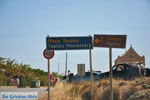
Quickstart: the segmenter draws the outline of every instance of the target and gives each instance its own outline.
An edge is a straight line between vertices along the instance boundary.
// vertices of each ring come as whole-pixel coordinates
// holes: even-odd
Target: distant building
[[[85,64],[77,64],[77,74],[83,76],[85,75]]]
[[[121,56],[117,56],[119,57],[115,60],[115,64],[129,64],[135,66],[138,64],[141,64],[145,66],[145,56],[139,56],[137,52],[132,48],[132,45],[127,52]]]

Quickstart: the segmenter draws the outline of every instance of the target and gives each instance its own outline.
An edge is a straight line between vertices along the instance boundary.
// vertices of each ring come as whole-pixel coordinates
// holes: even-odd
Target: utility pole
[[[66,51],[66,60],[65,71],[65,75],[67,75],[67,59],[68,55]]]
[[[59,74],[59,61],[58,63],[58,76]]]

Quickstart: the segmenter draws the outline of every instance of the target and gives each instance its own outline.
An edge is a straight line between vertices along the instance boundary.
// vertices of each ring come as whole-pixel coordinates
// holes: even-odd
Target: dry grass
[[[110,99],[109,82],[109,80],[100,80],[102,81],[94,82],[93,85],[93,92],[92,99],[91,98],[91,86],[92,86],[90,82],[86,82],[81,84],[68,84],[60,83],[55,86],[54,90],[51,94],[51,100],[108,100]],[[147,96],[147,95],[150,91],[150,78],[139,78],[132,81],[118,80],[113,80],[113,94],[114,100],[150,100],[150,96]],[[134,95],[141,95],[138,93],[142,93],[143,90],[145,97],[141,96],[144,98],[147,98],[145,99],[137,99],[139,98],[134,99]],[[38,100],[46,100],[47,96],[46,95],[42,97]]]

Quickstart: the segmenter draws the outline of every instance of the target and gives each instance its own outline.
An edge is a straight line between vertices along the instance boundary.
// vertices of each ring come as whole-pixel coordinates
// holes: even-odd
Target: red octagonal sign
[[[43,56],[47,59],[49,59],[53,58],[55,54],[54,51],[55,50],[46,50],[46,48],[43,52]]]

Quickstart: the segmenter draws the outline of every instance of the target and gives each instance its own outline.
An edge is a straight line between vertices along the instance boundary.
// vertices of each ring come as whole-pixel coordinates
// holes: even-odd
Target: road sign
[[[87,36],[85,37],[46,37],[46,49],[49,50],[68,50],[83,49],[92,49],[93,47],[92,42],[92,38],[91,36]]]
[[[109,65],[110,73],[109,71],[110,85],[110,100],[113,100],[113,93],[112,82],[113,84],[112,77],[113,77],[112,70],[112,48],[125,48],[126,46],[126,37],[128,36],[124,35],[94,35],[94,46],[97,47],[105,47],[109,48]]]
[[[119,48],[125,48],[126,46],[126,35],[94,35],[94,46],[97,47],[104,47]]]
[[[46,50],[46,48],[43,52],[43,56],[47,59],[49,59],[53,58],[55,53],[54,52],[53,50]]]

